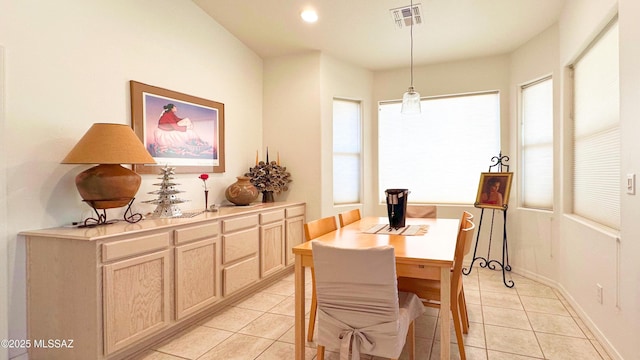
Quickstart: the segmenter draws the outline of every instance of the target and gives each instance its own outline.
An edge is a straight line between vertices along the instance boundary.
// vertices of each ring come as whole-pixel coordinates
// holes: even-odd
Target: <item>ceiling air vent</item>
[[[421,8],[421,4],[419,3],[417,4],[413,4],[413,6],[406,6],[393,9],[390,9],[391,16],[394,22],[394,26],[398,29],[411,26],[413,20],[413,25],[420,25],[422,22]]]

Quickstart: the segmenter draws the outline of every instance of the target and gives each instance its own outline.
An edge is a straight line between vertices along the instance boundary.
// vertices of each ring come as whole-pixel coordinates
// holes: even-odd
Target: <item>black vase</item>
[[[263,195],[262,200],[263,203],[267,203],[274,202],[274,196],[273,191],[263,191],[262,194]]]

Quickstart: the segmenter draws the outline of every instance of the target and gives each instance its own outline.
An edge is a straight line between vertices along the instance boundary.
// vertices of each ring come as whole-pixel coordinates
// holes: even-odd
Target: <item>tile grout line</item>
[[[481,313],[482,326],[483,332],[483,336],[485,352],[486,358],[489,359],[487,336],[485,319],[484,310],[484,306],[482,298],[482,293],[480,281],[480,275],[478,270],[477,269],[476,274],[476,275],[478,287],[479,298]]]
[[[536,331],[532,323],[530,318],[529,313],[526,309],[523,302],[522,303],[522,298],[518,289],[514,287],[519,300],[522,305],[524,313],[531,328],[537,344],[539,348],[542,355],[542,359],[547,359],[543,348],[540,342],[540,340]]]

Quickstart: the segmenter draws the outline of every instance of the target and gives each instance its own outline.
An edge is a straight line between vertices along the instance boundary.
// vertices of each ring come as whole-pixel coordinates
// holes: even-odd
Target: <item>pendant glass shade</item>
[[[420,94],[415,91],[413,87],[409,87],[408,91],[404,93],[403,98],[401,109],[401,113],[407,115],[416,114],[420,114],[421,112],[420,98]]]

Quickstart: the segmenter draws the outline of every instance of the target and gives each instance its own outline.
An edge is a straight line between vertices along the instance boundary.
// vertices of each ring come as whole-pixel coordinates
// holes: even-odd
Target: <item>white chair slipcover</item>
[[[317,344],[332,349],[340,349],[340,360],[348,360],[350,350],[353,359],[358,360],[361,353],[397,359],[402,351],[410,324],[424,312],[423,304],[415,294],[397,291],[394,248],[389,246],[360,249],[340,248],[313,241],[312,246],[318,306],[318,335]]]

